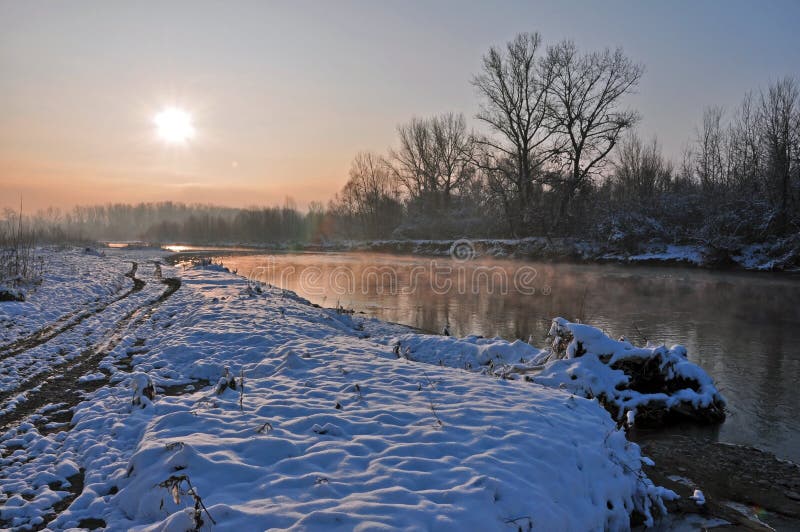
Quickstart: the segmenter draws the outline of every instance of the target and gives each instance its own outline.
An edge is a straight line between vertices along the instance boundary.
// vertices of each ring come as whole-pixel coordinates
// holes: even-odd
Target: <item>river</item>
[[[405,255],[354,252],[338,253],[277,253],[269,255],[217,250],[214,256],[237,273],[287,288],[324,307],[341,306],[382,319],[438,333],[447,324],[451,333],[529,339],[538,347],[546,347],[550,320],[557,315],[598,326],[615,337],[624,335],[634,343],[681,344],[687,347],[690,358],[711,374],[728,402],[728,419],[719,427],[690,429],[724,442],[752,445],[800,464],[800,421],[796,415],[800,382],[800,277],[787,274],[715,271],[678,267],[523,262],[498,258],[461,261]]]

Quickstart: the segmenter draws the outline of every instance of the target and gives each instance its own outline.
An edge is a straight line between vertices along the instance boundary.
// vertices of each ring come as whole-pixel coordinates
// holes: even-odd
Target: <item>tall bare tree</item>
[[[523,33],[518,35],[502,49],[493,46],[483,58],[481,73],[473,78],[472,82],[483,99],[477,118],[488,125],[494,135],[480,138],[479,142],[487,149],[482,158],[490,174],[503,181],[505,187],[513,189],[514,199],[507,202],[509,221],[513,233],[525,230],[530,218],[531,202],[535,184],[543,166],[550,156],[552,131],[548,124],[549,116],[548,95],[552,80],[551,72],[538,56],[541,45],[541,39],[538,33]]]
[[[620,196],[627,200],[646,201],[654,197],[657,193],[665,191],[671,182],[674,169],[672,163],[664,159],[660,147],[656,138],[646,145],[635,133],[632,132],[621,141],[614,165],[614,181]]]
[[[409,196],[414,199],[423,198],[435,187],[435,158],[433,152],[433,141],[431,132],[426,121],[415,117],[405,124],[398,126],[399,149],[390,151],[390,157],[393,163],[393,171],[399,182],[406,190]]]
[[[696,130],[695,145],[695,168],[696,174],[703,188],[709,190],[726,181],[726,170],[727,166],[725,162],[726,133],[723,124],[724,110],[718,106],[712,106],[704,109],[702,125]]]
[[[465,119],[463,115],[444,114],[431,120],[435,150],[437,158],[439,198],[443,200],[444,206],[448,205],[454,190],[462,188],[475,174],[474,162],[475,158],[475,137],[468,131]]]
[[[728,166],[731,174],[729,181],[737,186],[745,189],[751,193],[757,192],[759,187],[760,170],[763,158],[759,127],[759,111],[752,92],[748,92],[737,110],[729,127],[727,152],[729,162]]]
[[[397,198],[398,192],[388,164],[384,158],[371,152],[361,152],[356,155],[351,165],[349,180],[337,197],[332,208],[346,217],[358,222],[363,230],[364,236],[371,238],[386,236],[398,222],[403,209]]]
[[[413,118],[409,123],[398,126],[399,148],[390,152],[394,173],[412,199],[421,199],[435,208],[448,206],[454,192],[465,185],[475,172],[474,163],[475,142],[473,135],[469,132],[463,115],[449,113],[426,119]]]
[[[624,131],[632,127],[638,119],[638,114],[633,110],[622,108],[622,98],[636,87],[644,71],[643,66],[632,62],[620,49],[595,53],[580,53],[573,42],[565,41],[548,49],[546,64],[553,81],[547,91],[550,97],[550,110],[558,131],[565,139],[564,147],[559,154],[566,163],[568,172],[562,184],[562,200],[559,215],[564,215],[570,202],[578,190],[599,170]]]
[[[793,78],[787,77],[769,86],[766,92],[761,92],[760,105],[760,126],[766,161],[766,174],[768,181],[768,187],[780,208],[782,223],[786,223],[791,200],[791,184],[793,165],[796,170],[800,161],[798,155],[800,148],[800,95],[798,95],[798,84]]]

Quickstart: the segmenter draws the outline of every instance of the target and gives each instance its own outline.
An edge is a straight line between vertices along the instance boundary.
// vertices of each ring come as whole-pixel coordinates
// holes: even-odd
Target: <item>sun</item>
[[[156,127],[156,132],[159,139],[169,144],[183,144],[190,140],[194,137],[195,133],[192,116],[186,111],[177,107],[166,107],[157,113],[154,117],[153,121]]]

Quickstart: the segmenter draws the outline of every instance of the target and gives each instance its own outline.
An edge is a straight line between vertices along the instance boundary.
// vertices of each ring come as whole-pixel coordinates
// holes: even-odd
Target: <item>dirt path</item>
[[[108,384],[108,379],[85,382],[79,382],[81,376],[96,371],[101,361],[131,332],[152,316],[155,310],[182,286],[179,278],[168,278],[160,281],[167,286],[159,297],[146,303],[127,313],[101,341],[85,351],[77,358],[51,368],[25,384],[23,388],[14,390],[13,394],[26,393],[26,400],[18,405],[14,410],[0,417],[0,434],[48,405],[56,406],[34,423],[41,434],[69,429],[74,407],[85,399],[85,394]],[[69,485],[51,485],[51,489],[69,493],[54,505],[52,511],[43,522],[33,526],[30,530],[42,530],[72,503],[82,492],[84,472],[82,470],[68,479]],[[90,529],[106,525],[101,520],[79,524]],[[4,455],[14,451],[15,447],[6,447]],[[134,278],[142,287],[145,282]],[[0,521],[0,527],[9,525]],[[135,267],[130,274],[135,274]]]
[[[177,278],[168,278],[160,280],[167,287],[158,298],[146,303],[127,313],[102,340],[76,358],[50,368],[20,388],[13,391],[14,395],[26,392],[26,400],[17,405],[15,409],[0,417],[0,434],[48,405],[57,405],[35,422],[41,434],[63,430],[69,430],[74,408],[84,399],[86,394],[108,384],[108,379],[80,382],[80,376],[97,371],[99,365],[128,334],[150,318],[158,307],[180,288],[182,282]],[[55,485],[49,487],[54,490],[65,491],[69,494],[54,505],[52,511],[43,522],[33,526],[30,530],[42,530],[77,498],[83,490],[84,470],[68,478],[69,486]],[[100,519],[92,522],[80,523],[81,527],[92,528],[106,526]],[[140,290],[145,283],[133,277]],[[14,447],[7,447],[4,452],[14,452]],[[134,275],[136,271],[135,266],[130,273]],[[8,525],[0,521],[0,527]]]
[[[135,276],[138,269],[138,263],[132,262],[131,270],[124,275],[133,281],[132,287],[118,296],[98,306],[88,310],[76,310],[65,315],[44,327],[25,337],[0,347],[0,360],[14,356],[52,340],[61,334],[70,330],[82,323],[86,319],[103,311],[109,306],[128,297],[133,294],[142,290],[147,283]]]
[[[95,389],[105,384],[105,379],[81,384],[78,379],[82,376],[97,370],[99,364],[125,336],[128,331],[150,317],[157,307],[172,295],[181,285],[180,279],[168,278],[161,281],[168,287],[158,298],[131,311],[118,321],[110,333],[100,342],[83,352],[79,357],[51,367],[44,373],[38,375],[19,388],[6,392],[0,393],[0,402],[6,401],[12,396],[26,394],[25,401],[16,406],[14,410],[0,416],[0,432],[6,431],[10,427],[46,405],[53,403],[66,403],[69,409],[80,403],[86,390]]]

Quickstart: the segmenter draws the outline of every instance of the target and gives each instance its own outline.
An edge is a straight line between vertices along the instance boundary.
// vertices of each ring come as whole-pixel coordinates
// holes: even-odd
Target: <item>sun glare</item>
[[[185,143],[193,138],[195,134],[195,129],[193,123],[192,116],[184,110],[176,107],[167,107],[156,114],[153,121],[155,125],[158,138],[167,143],[172,144],[181,144]]]

